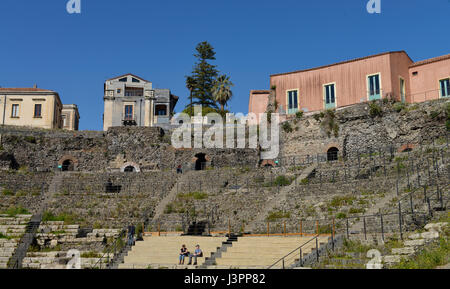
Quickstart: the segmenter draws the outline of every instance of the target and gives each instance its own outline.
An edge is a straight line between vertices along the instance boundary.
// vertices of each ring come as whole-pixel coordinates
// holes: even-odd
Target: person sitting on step
[[[184,263],[185,257],[190,255],[189,251],[187,250],[186,245],[183,244],[180,250],[179,261],[179,265],[184,265]]]
[[[197,258],[199,257],[203,257],[203,253],[202,250],[201,250],[199,245],[196,245],[195,249],[194,254],[189,254],[189,261],[188,265],[191,265],[192,263],[192,258],[194,258],[194,264],[192,265],[197,265]]]

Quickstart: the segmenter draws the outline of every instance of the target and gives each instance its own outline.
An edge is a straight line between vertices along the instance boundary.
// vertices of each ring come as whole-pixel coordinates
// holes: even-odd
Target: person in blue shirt
[[[189,261],[188,265],[191,265],[192,263],[192,258],[194,258],[194,264],[192,265],[197,265],[197,258],[199,257],[203,257],[203,253],[202,250],[201,250],[199,245],[196,245],[195,249],[194,254],[189,254]]]

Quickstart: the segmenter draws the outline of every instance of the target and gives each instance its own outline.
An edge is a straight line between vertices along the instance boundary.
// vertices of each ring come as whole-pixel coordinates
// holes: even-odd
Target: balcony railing
[[[122,121],[123,125],[126,126],[133,126],[137,125],[137,118],[133,115],[125,115]]]

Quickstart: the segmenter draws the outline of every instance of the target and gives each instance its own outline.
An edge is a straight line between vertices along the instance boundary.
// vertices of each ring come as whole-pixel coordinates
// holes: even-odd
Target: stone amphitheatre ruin
[[[175,149],[170,142],[171,132],[157,128],[113,127],[106,132],[45,130],[5,126],[1,128],[0,167],[0,268],[65,268],[72,256],[67,254],[72,249],[80,251],[82,268],[181,268],[177,264],[178,247],[184,242],[191,248],[201,243],[205,255],[194,268],[239,268],[296,267],[317,262],[318,256],[331,247],[339,246],[344,238],[361,240],[365,242],[381,242],[393,236],[400,236],[418,228],[445,211],[448,198],[448,132],[450,103],[447,99],[403,106],[384,100],[372,103],[364,103],[330,112],[315,113],[289,119],[281,125],[280,156],[275,160],[262,160],[258,149]],[[126,244],[126,228],[133,223],[139,238],[132,248]],[[301,257],[281,258],[315,236],[316,240],[304,246]],[[253,250],[270,247],[273,254],[257,259]],[[154,246],[166,249],[153,253]],[[176,173],[180,164],[184,173]],[[381,108],[374,114],[373,105]]]

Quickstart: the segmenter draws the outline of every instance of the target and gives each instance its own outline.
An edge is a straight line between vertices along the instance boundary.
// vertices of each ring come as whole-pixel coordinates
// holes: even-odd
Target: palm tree
[[[187,88],[190,92],[190,115],[192,118],[193,114],[193,99],[192,101],[193,95],[193,91],[196,85],[196,83],[193,77],[189,76],[187,77],[186,78],[186,86]]]
[[[221,105],[221,109],[222,113],[224,112],[224,108],[232,97],[233,93],[232,94],[231,87],[235,85],[231,82],[229,77],[225,75],[220,75],[217,79],[214,84],[212,89],[212,93],[215,100],[217,102]]]

